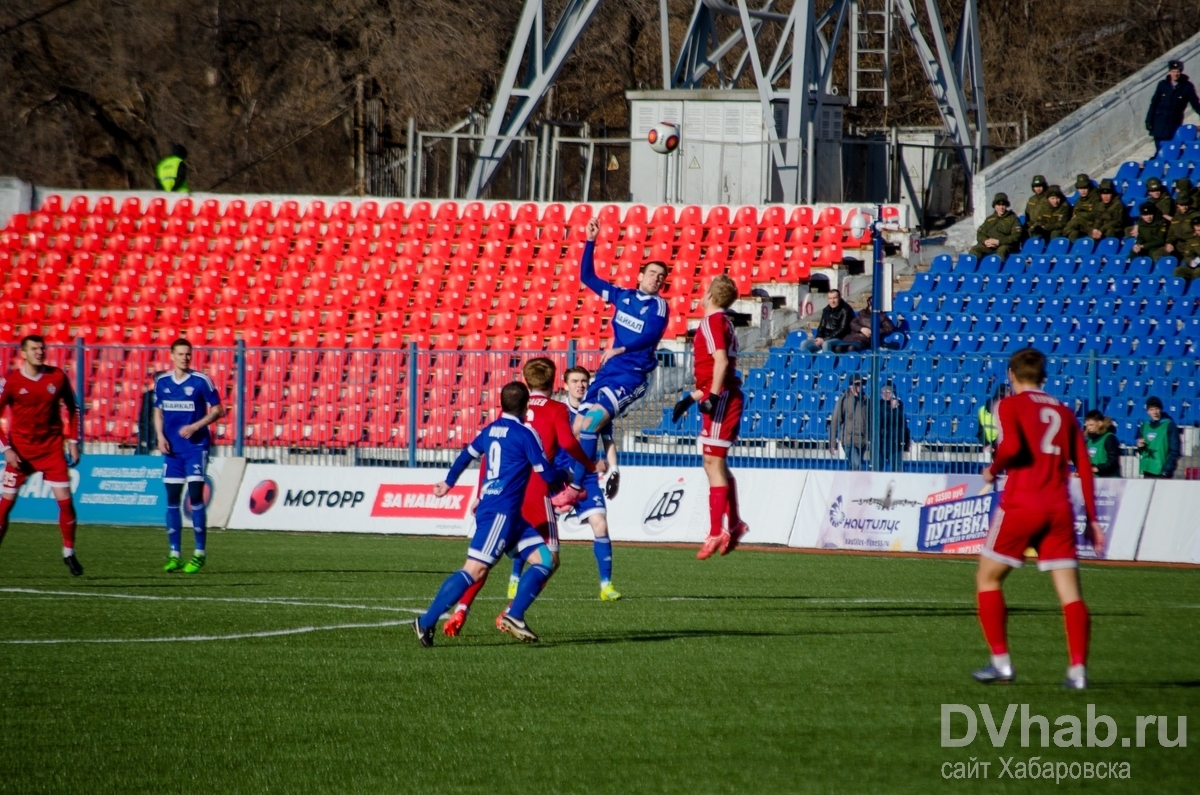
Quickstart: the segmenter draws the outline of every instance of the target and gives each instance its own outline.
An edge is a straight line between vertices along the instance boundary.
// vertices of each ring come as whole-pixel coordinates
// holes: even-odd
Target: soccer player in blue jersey
[[[592,528],[594,539],[593,549],[599,571],[600,587],[600,598],[603,602],[620,600],[621,595],[612,584],[612,545],[609,536],[606,499],[615,497],[619,486],[619,476],[616,447],[612,437],[611,426],[597,434],[582,434],[581,446],[589,436],[598,438],[589,439],[598,450],[602,445],[604,457],[608,464],[608,473],[602,485],[600,475],[592,473],[585,475],[582,485],[584,495],[574,509],[577,518],[588,523]],[[586,368],[575,367],[566,371],[564,378],[568,406],[573,420],[582,414],[582,404],[588,390],[591,374]],[[555,463],[560,467],[570,468],[574,460],[560,451]]]
[[[205,479],[211,436],[208,427],[225,413],[212,380],[207,375],[191,370],[192,345],[182,337],[171,344],[172,370],[156,377],[154,393],[154,421],[159,450],[165,458],[163,480],[167,496],[166,524],[169,547],[169,558],[163,569],[167,572],[197,573],[204,565],[206,560],[206,512],[204,500]],[[182,495],[186,483],[195,539],[195,553],[186,565],[181,563]]]
[[[528,408],[529,390],[524,384],[513,381],[501,390],[502,417],[486,427],[460,454],[450,469],[445,480],[433,486],[436,497],[445,496],[472,461],[486,456],[486,469],[475,514],[475,528],[464,566],[445,580],[426,613],[414,620],[413,627],[421,646],[432,647],[436,623],[444,612],[455,605],[469,588],[488,571],[507,550],[527,562],[511,606],[501,615],[498,626],[501,630],[523,641],[535,642],[539,639],[524,620],[525,614],[552,573],[553,563],[552,553],[539,533],[521,515],[530,476],[535,473],[545,480],[553,492],[565,482],[567,475],[548,462],[536,432],[522,422]]]
[[[594,267],[594,248],[599,229],[598,221],[593,217],[585,228],[587,240],[581,260],[581,281],[615,309],[611,324],[613,338],[611,346],[605,351],[601,365],[589,387],[574,427],[585,453],[591,457],[595,456],[597,441],[593,435],[600,432],[645,394],[650,373],[657,367],[656,351],[668,325],[668,302],[659,295],[668,273],[667,265],[658,261],[647,262],[641,268],[637,289],[620,288],[598,277]],[[584,496],[581,489],[568,489],[569,498],[559,497],[554,506],[563,507]],[[575,463],[572,469],[574,483],[583,483],[583,466]]]

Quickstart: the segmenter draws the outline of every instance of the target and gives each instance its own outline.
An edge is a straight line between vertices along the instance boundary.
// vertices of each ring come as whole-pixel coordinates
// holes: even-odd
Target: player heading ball
[[[1070,661],[1064,687],[1081,690],[1087,687],[1086,671],[1091,617],[1082,597],[1077,561],[1074,516],[1068,490],[1072,463],[1081,483],[1087,522],[1085,533],[1100,553],[1106,540],[1096,517],[1093,474],[1084,436],[1072,411],[1041,390],[1046,378],[1046,357],[1037,349],[1025,348],[1011,355],[1007,374],[1015,394],[1000,401],[998,408],[998,445],[991,465],[982,470],[982,478],[990,484],[1004,471],[1009,475],[979,560],[976,581],[979,620],[991,652],[990,664],[972,674],[981,683],[1014,681],[1015,674],[1008,652],[1003,582],[1012,569],[1023,566],[1023,551],[1032,546],[1038,552],[1038,570],[1049,571],[1063,609]]]

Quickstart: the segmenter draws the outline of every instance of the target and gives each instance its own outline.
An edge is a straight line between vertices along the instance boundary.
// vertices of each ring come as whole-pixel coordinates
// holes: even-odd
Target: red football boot
[[[723,532],[717,536],[709,535],[696,556],[698,560],[704,560],[710,557],[727,546],[729,542],[730,536],[728,532]]]
[[[723,557],[736,549],[742,537],[749,532],[749,526],[743,521],[739,521],[728,533],[723,535],[724,542],[720,548],[720,553]]]

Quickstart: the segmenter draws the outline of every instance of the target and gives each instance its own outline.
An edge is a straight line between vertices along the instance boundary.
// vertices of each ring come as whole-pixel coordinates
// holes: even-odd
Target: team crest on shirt
[[[184,388],[185,394],[189,397],[193,395],[194,389],[193,387],[189,386],[188,386]]]
[[[52,384],[48,384],[47,389],[48,393],[52,395],[56,392],[56,387]]]

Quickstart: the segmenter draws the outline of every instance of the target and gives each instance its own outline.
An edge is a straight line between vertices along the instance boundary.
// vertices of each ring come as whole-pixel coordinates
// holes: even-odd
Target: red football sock
[[[474,599],[486,582],[486,578],[481,578],[469,586],[459,601],[459,605],[463,606],[469,609],[472,604]]]
[[[740,514],[736,479],[730,476],[728,487],[728,505],[727,510],[729,525],[731,529],[741,521]]]
[[[1078,600],[1063,606],[1063,610],[1070,661],[1070,665],[1086,665],[1090,636],[1090,614],[1084,600]]]
[[[985,638],[990,647],[993,654],[998,655],[1008,653],[1006,630],[1007,610],[1002,590],[991,590],[977,593],[978,614]]]
[[[68,498],[69,499],[58,501],[59,509],[59,524],[64,547],[70,549],[74,548],[76,524],[76,515],[72,500]]]
[[[11,510],[15,503],[15,499],[5,496],[0,498],[0,541],[1,543],[8,529],[8,518]]]
[[[718,536],[724,531],[723,522],[728,509],[729,486],[711,486],[710,491],[710,530],[709,537]]]

